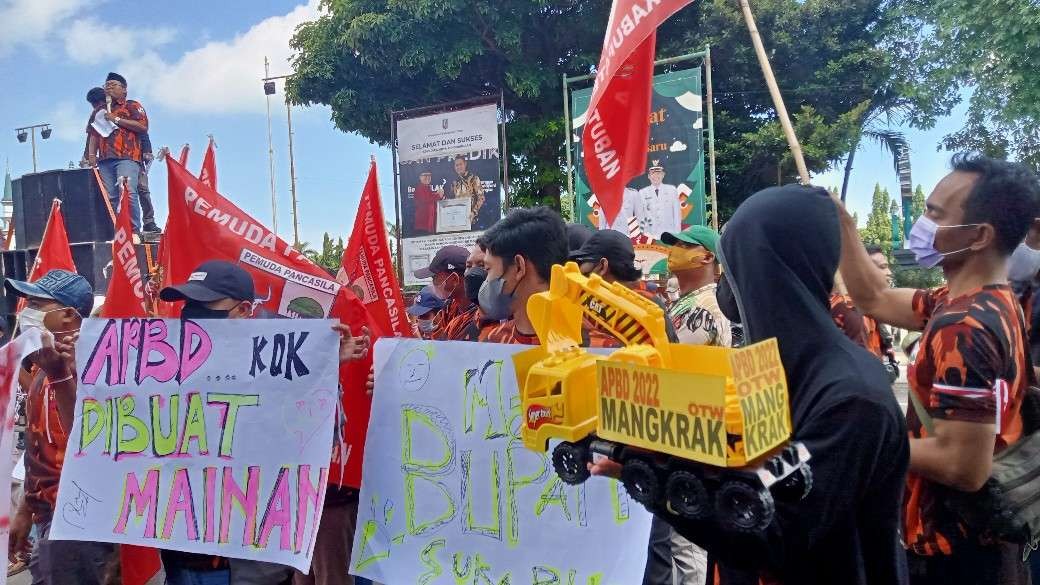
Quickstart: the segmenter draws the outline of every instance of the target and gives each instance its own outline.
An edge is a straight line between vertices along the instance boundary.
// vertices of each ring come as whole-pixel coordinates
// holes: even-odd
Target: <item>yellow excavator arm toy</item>
[[[527,309],[542,345],[514,356],[522,413],[521,436],[526,447],[543,453],[557,439],[552,456],[555,472],[567,483],[578,484],[590,477],[586,467],[595,452],[623,464],[622,480],[631,496],[648,507],[662,507],[688,518],[703,518],[715,514],[723,527],[736,532],[762,530],[772,521],[775,497],[800,499],[812,488],[806,448],[792,441],[787,385],[775,338],[737,349],[669,343],[662,309],[652,301],[619,283],[608,283],[598,276],[584,277],[574,263],[553,266],[549,290],[532,296]],[[587,318],[624,344],[608,356],[588,352],[581,347],[583,319]]]

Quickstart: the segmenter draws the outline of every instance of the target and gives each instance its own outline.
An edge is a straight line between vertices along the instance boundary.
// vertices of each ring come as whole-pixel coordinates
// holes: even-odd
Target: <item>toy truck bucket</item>
[[[723,467],[741,467],[776,449],[789,439],[791,430],[787,385],[774,338],[748,347],[735,349],[673,344],[671,348],[672,364],[666,369],[637,364],[630,358],[615,359],[611,357],[597,362],[596,405],[598,420],[596,434],[605,439],[706,464]],[[627,348],[614,355],[623,354],[634,348]]]

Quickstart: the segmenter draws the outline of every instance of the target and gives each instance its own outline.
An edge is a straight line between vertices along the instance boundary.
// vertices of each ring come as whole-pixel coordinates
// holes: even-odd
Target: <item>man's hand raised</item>
[[[333,330],[338,332],[340,336],[339,357],[340,364],[364,358],[367,354],[370,348],[370,330],[366,327],[362,327],[360,336],[353,335],[349,326],[341,323],[337,323],[332,326]]]

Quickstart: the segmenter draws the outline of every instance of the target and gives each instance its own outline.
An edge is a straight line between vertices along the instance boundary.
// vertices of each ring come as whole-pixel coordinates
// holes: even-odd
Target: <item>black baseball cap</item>
[[[203,263],[192,272],[186,283],[163,288],[160,292],[160,299],[169,302],[188,300],[206,303],[228,298],[239,301],[255,301],[255,291],[252,278],[246,270],[239,266],[228,261],[212,260]]]
[[[421,279],[431,278],[435,273],[456,272],[460,272],[465,270],[465,264],[470,252],[467,249],[460,246],[450,245],[442,248],[437,252],[429,266],[415,271],[414,276]]]
[[[568,241],[568,248],[569,252],[575,252],[583,246],[594,233],[593,229],[585,225],[574,223],[566,225],[566,230]]]
[[[8,292],[19,297],[34,297],[54,300],[64,306],[74,308],[83,317],[88,317],[92,311],[94,300],[92,287],[84,277],[76,273],[60,269],[55,269],[49,271],[42,277],[33,282],[21,281],[10,279],[4,280],[4,285]]]
[[[623,281],[637,280],[642,273],[635,267],[635,252],[631,239],[625,234],[615,230],[607,229],[598,230],[577,250],[570,252],[569,259],[580,264],[586,262],[597,262],[601,259],[607,259],[612,273]]]

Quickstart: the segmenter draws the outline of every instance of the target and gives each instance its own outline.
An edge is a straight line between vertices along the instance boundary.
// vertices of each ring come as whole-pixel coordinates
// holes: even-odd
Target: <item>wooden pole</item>
[[[715,142],[713,112],[713,97],[712,74],[711,50],[709,45],[705,51],[705,56],[704,60],[705,68],[706,96],[706,109],[708,121],[708,130],[710,193],[710,197],[712,208],[711,226],[717,233],[719,229],[719,216],[717,192],[716,175]]]
[[[755,51],[779,119],[800,176],[802,184],[809,185],[810,179],[800,145],[798,141],[785,106],[754,19],[748,0],[739,0]]]

